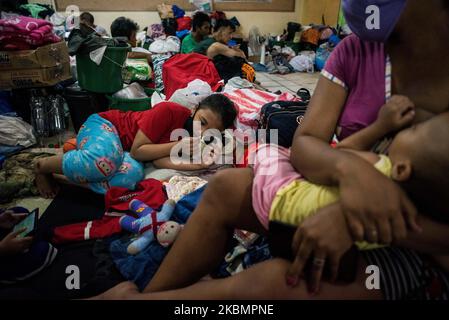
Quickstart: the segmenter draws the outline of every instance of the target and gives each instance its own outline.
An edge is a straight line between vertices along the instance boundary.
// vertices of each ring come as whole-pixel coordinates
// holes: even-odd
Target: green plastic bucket
[[[116,109],[124,111],[143,111],[151,109],[151,97],[155,90],[153,89],[145,88],[144,90],[148,97],[148,98],[131,99],[117,98],[110,95],[105,95],[109,101],[109,109]]]
[[[129,45],[128,47],[109,47],[106,49],[100,65],[98,65],[91,60],[88,54],[76,54],[77,68],[77,73],[79,85],[82,88],[89,91],[99,93],[113,93],[123,88],[122,73],[122,68],[130,49]]]

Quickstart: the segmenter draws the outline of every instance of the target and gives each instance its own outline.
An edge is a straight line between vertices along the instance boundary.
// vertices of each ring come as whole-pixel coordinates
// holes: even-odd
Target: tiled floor
[[[257,72],[256,79],[261,82],[261,86],[272,92],[276,92],[277,91],[295,93],[301,88],[307,88],[312,94],[314,90],[319,77],[319,73],[301,73],[297,72],[284,75]]]

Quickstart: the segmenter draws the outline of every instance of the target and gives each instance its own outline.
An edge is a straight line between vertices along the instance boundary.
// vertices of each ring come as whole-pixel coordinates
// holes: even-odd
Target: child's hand
[[[0,243],[0,254],[5,255],[17,254],[22,253],[30,247],[32,243],[32,237],[27,237],[21,238],[17,236],[27,230],[24,227],[23,229],[12,232],[5,237]]]
[[[415,105],[408,97],[400,95],[394,95],[380,110],[378,115],[377,124],[387,133],[393,132],[401,129],[411,124],[414,119],[415,115]]]
[[[0,228],[9,229],[13,227],[19,222],[24,219],[27,215],[26,213],[21,214],[17,214],[13,212],[9,211],[5,211],[4,213],[0,215]]]

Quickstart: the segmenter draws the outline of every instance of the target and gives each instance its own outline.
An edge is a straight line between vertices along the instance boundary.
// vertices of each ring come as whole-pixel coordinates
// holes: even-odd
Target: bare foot
[[[59,191],[59,186],[55,179],[54,179],[52,174],[40,173],[39,171],[40,165],[39,161],[36,162],[35,171],[35,183],[37,188],[39,192],[42,197],[47,199],[54,198]]]

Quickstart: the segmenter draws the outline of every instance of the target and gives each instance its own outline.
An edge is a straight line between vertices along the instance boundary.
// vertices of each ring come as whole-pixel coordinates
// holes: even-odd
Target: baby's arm
[[[413,102],[404,96],[395,95],[380,109],[377,120],[372,124],[347,138],[341,141],[336,147],[340,149],[350,149],[364,151],[370,150],[377,141],[392,132],[399,130],[412,123],[415,115],[414,106]]]

